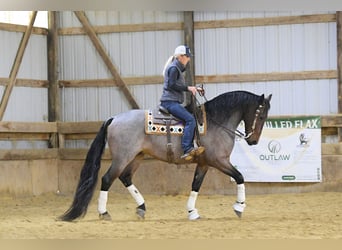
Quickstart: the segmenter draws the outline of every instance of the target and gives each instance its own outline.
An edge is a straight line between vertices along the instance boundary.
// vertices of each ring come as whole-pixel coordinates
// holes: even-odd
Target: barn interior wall
[[[311,70],[336,70],[336,22],[252,27],[206,29],[195,30],[195,56],[196,74],[209,75]],[[258,93],[273,94],[271,115],[318,115],[337,114],[337,79],[332,79],[227,83],[223,82],[206,84],[206,92],[209,99],[223,92],[239,89],[249,90]],[[121,75],[127,77],[160,75],[165,61],[177,45],[184,40],[183,30],[132,32],[101,34],[100,38]],[[38,195],[45,192],[59,192],[72,195],[77,184],[79,172],[84,162],[73,160],[48,159],[50,160],[20,160],[0,161],[0,191],[17,195]],[[114,87],[61,88],[62,121],[87,121],[102,120],[131,108],[119,88]],[[59,37],[59,80],[105,79],[112,77],[86,35],[64,35]],[[165,163],[146,161],[135,176],[136,184],[143,193],[166,194],[188,193],[193,176],[194,166],[170,166]],[[342,170],[340,166],[342,158],[338,154],[334,161],[323,159],[323,183],[247,183],[247,194],[318,191],[341,191]],[[47,121],[48,104],[46,88],[15,87],[8,105],[4,120],[15,121]],[[167,22],[183,22],[182,12],[129,12],[85,11],[92,25],[108,25]],[[18,77],[22,78],[47,80],[47,59],[46,37],[42,35],[32,35],[28,45]],[[218,12],[194,12],[194,21],[202,21],[314,14],[318,12]],[[16,32],[0,31],[0,54],[4,60],[0,60],[0,78],[8,77],[22,33]],[[210,170],[204,182],[201,192],[208,194],[235,194],[235,185],[225,176],[215,170]],[[163,83],[158,84],[130,85],[129,88],[137,99],[142,108],[156,107]],[[0,144],[1,149],[30,148],[48,148],[47,143],[5,141]],[[60,15],[60,28],[82,27],[72,11],[62,11]],[[112,191],[126,193],[120,182],[115,182]],[[67,142],[66,147],[85,147],[87,143]],[[102,175],[110,163],[105,159],[99,176]],[[0,94],[5,89],[0,85]],[[153,179],[154,183],[145,181]]]
[[[61,195],[73,195],[77,186],[81,169],[83,165],[83,161],[79,160],[64,160],[51,159],[47,160],[33,160],[29,161],[25,160],[17,161],[0,161],[0,194],[4,194],[16,196],[39,195],[45,193],[57,193]],[[146,160],[138,170],[133,180],[135,184],[143,194],[168,195],[178,195],[176,194],[188,195],[191,189],[191,184],[195,168],[194,164],[176,166],[172,164],[163,163],[153,160]],[[323,166],[323,181],[316,183],[260,183],[246,182],[246,194],[265,194],[288,193],[313,192],[342,192],[342,169],[337,166],[342,161],[342,157],[338,157],[335,161]],[[202,185],[200,193],[210,195],[218,194],[225,195],[236,195],[236,185],[230,178],[214,169],[210,169]],[[100,189],[101,179],[110,164],[110,160],[103,160],[98,179],[94,200],[96,200]],[[111,187],[110,192],[129,195],[126,189],[119,180],[116,180]]]

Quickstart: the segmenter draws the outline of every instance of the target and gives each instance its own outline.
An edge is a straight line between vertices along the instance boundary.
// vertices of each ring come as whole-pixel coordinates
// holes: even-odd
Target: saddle
[[[149,110],[145,111],[145,134],[163,135],[167,135],[167,157],[169,162],[172,162],[174,158],[173,149],[172,151],[171,135],[183,136],[184,122],[175,117],[167,111],[167,109],[160,105],[157,109]],[[202,135],[206,133],[206,123],[203,121],[206,121],[204,106],[202,105],[196,108],[196,110],[188,110],[192,113],[194,113],[197,121],[197,129],[195,134],[199,142],[199,135]]]
[[[175,117],[167,111],[167,109],[161,106],[154,109],[145,111],[145,134],[163,135],[167,135],[168,130],[169,131],[171,135],[183,136],[184,123],[183,121]],[[197,107],[195,111],[189,110],[192,114],[196,112],[195,116],[197,120],[198,129],[200,134],[203,135],[206,133],[206,122],[205,124],[206,116],[205,111],[203,105]],[[170,128],[166,129],[169,124]]]

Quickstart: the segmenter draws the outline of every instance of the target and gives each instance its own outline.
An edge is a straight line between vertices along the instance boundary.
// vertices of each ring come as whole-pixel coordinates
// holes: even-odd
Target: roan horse
[[[144,218],[146,210],[144,198],[132,182],[132,178],[145,153],[161,161],[167,161],[165,137],[156,135],[147,135],[144,130],[145,110],[132,110],[109,118],[103,124],[91,145],[81,172],[79,181],[73,201],[70,207],[59,219],[66,221],[71,221],[85,215],[96,186],[101,159],[107,140],[112,157],[112,162],[110,167],[102,178],[101,189],[98,200],[98,211],[102,219],[111,219],[106,207],[109,189],[115,179],[119,178],[137,203],[136,211],[139,217]],[[192,161],[197,163],[192,184],[192,191],[187,202],[188,216],[189,220],[196,220],[200,217],[195,205],[199,190],[209,167],[213,167],[234,179],[237,185],[237,201],[232,205],[235,212],[240,218],[245,207],[245,189],[243,176],[230,162],[229,158],[233,148],[236,134],[243,137],[250,146],[257,144],[270,108],[271,94],[267,98],[244,91],[234,91],[222,94],[204,103],[204,108],[206,113],[207,131],[200,139],[201,144],[207,149],[202,155],[195,157]],[[175,164],[185,164],[185,160],[179,158],[182,154],[180,136],[172,136]],[[245,134],[235,130],[242,120],[245,125]]]

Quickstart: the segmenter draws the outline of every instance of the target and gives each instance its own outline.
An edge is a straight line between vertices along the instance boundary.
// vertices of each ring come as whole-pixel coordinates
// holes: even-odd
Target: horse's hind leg
[[[101,188],[98,200],[98,210],[100,219],[105,220],[111,220],[111,217],[107,211],[107,209],[108,191],[115,179],[120,175],[121,171],[117,164],[113,161],[110,167],[102,178],[101,181]]]
[[[126,167],[119,177],[119,178],[123,184],[125,186],[136,202],[138,206],[136,209],[136,212],[139,217],[140,218],[144,219],[145,214],[146,210],[144,198],[132,182],[132,178],[135,172],[138,168],[141,160],[142,160],[144,154],[140,154]]]

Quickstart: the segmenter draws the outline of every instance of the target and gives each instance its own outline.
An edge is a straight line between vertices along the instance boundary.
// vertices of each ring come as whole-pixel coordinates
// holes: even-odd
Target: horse
[[[71,207],[58,218],[63,221],[71,221],[86,216],[88,205],[92,199],[97,182],[99,170],[101,166],[101,158],[107,142],[112,156],[111,165],[101,179],[101,188],[98,199],[98,211],[100,219],[111,220],[111,216],[107,210],[108,191],[114,181],[118,178],[127,189],[137,204],[136,211],[139,218],[144,218],[146,211],[145,201],[142,195],[132,181],[132,177],[146,154],[164,162],[168,161],[165,136],[155,135],[147,135],[145,131],[145,110],[139,109],[133,109],[109,118],[103,123],[89,149],[82,169]],[[221,94],[208,101],[207,98],[203,105],[206,115],[207,132],[199,138],[201,145],[205,147],[204,153],[191,159],[191,163],[197,163],[194,174],[191,191],[187,202],[188,220],[196,220],[200,218],[196,205],[197,196],[209,167],[215,168],[234,179],[237,186],[237,198],[233,206],[233,210],[240,218],[246,206],[245,201],[245,192],[244,177],[230,162],[229,158],[234,146],[236,135],[244,138],[248,145],[256,145],[261,135],[264,123],[267,118],[272,94],[265,98],[265,94],[259,95],[245,91],[239,90]],[[179,157],[183,154],[181,147],[181,136],[172,136],[174,157],[173,164],[180,164],[190,163]],[[240,122],[244,122],[245,132],[236,130]]]

